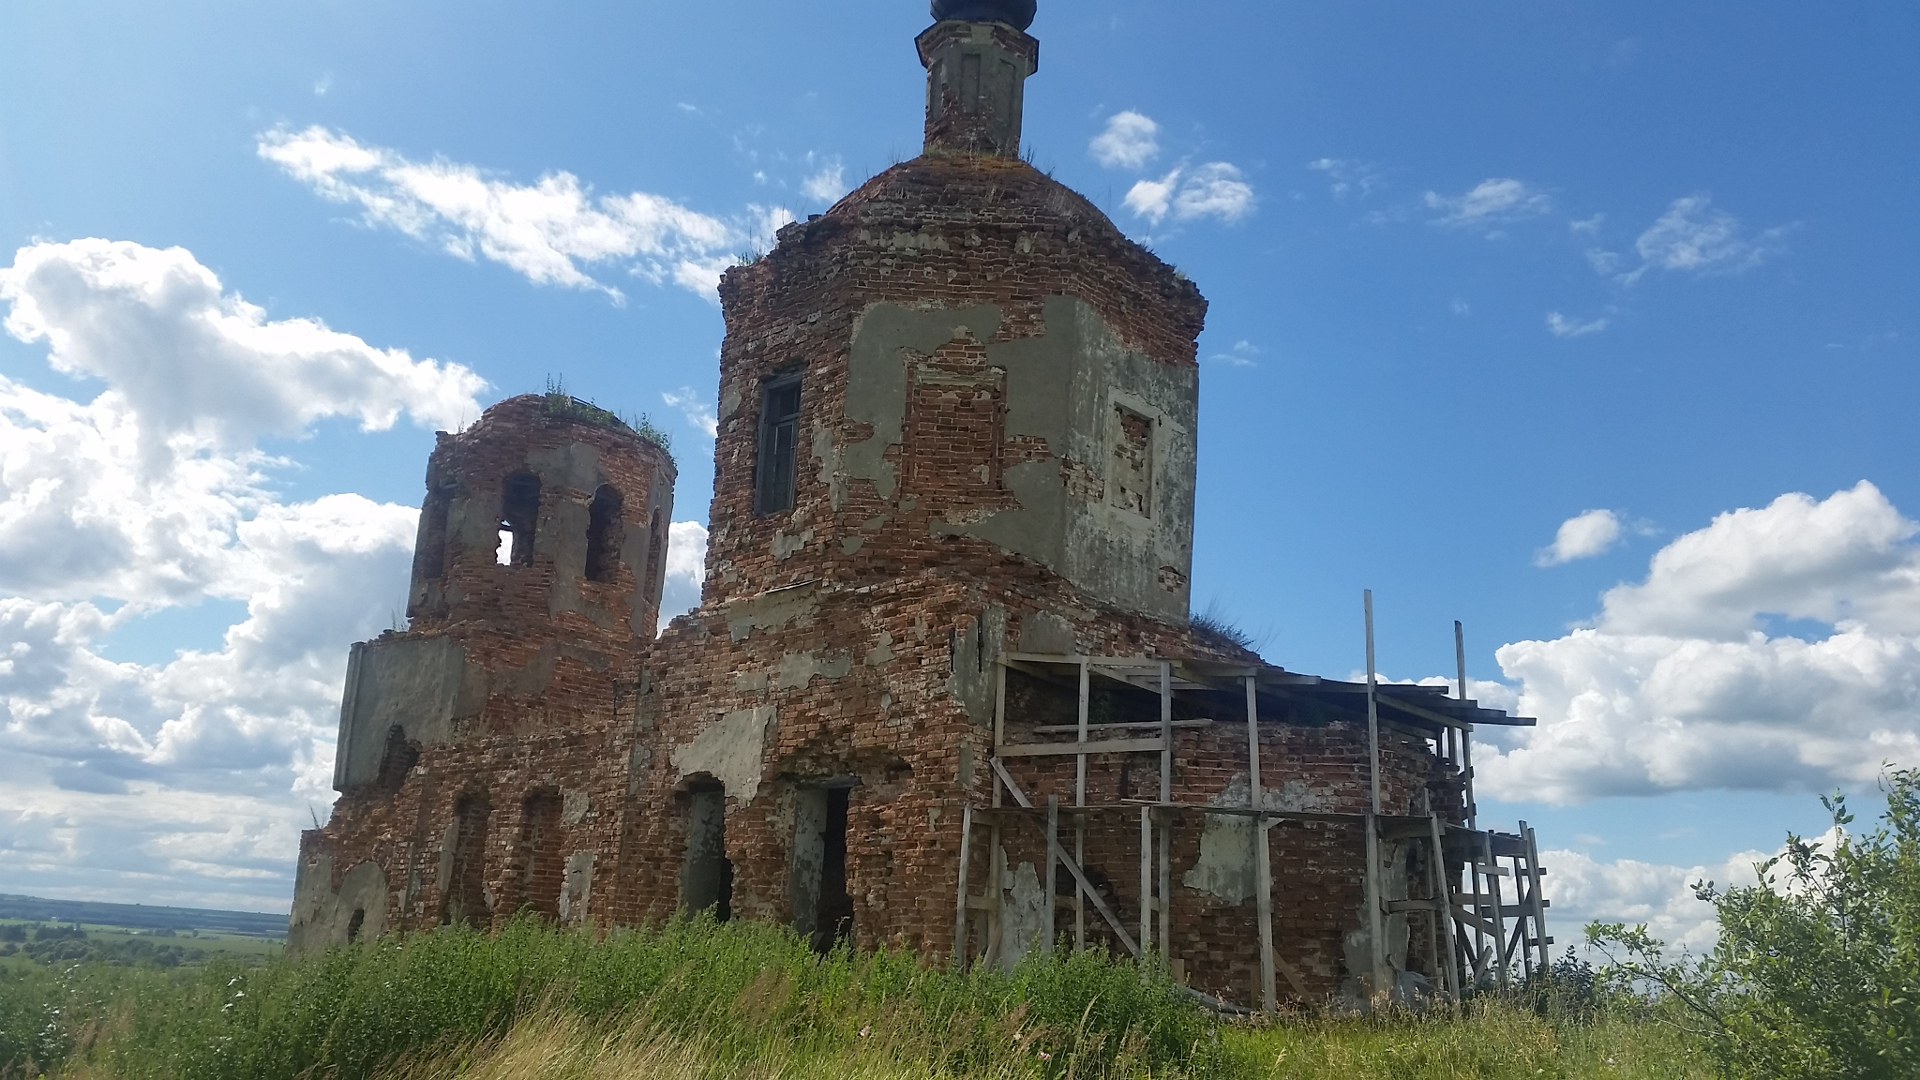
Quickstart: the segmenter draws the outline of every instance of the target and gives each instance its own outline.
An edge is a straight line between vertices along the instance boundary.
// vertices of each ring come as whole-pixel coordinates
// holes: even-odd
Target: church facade
[[[925,153],[871,179],[824,214],[782,228],[772,252],[725,273],[715,474],[702,604],[658,627],[675,470],[669,454],[607,413],[558,394],[507,399],[460,434],[442,434],[430,460],[405,629],[353,646],[343,705],[332,820],[303,835],[289,946],[309,950],[455,922],[493,928],[523,912],[574,925],[634,926],[695,912],[789,923],[819,944],[902,945],[933,959],[1008,965],[1032,950],[1084,947],[1165,959],[1196,992],[1241,1005],[1448,989],[1544,957],[1543,903],[1530,838],[1474,828],[1468,736],[1474,725],[1521,722],[1430,688],[1335,682],[1283,671],[1189,616],[1198,412],[1197,344],[1207,304],[1193,283],[1125,236],[1095,205],[1020,160],[1022,99],[1040,58],[1028,2],[941,2],[916,45],[928,73]]]

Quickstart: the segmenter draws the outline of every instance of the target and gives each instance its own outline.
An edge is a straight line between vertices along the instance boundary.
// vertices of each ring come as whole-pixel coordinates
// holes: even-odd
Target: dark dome
[[[1009,24],[1023,31],[1030,26],[1036,16],[1037,0],[932,0],[932,15],[936,22],[952,20],[980,22],[999,22]]]

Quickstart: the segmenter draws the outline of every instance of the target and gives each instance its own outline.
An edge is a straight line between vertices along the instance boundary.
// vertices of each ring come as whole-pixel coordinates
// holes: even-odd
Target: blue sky
[[[1162,2],[1042,3],[1025,133],[1032,157],[1197,281],[1212,303],[1203,355],[1195,596],[1260,635],[1273,662],[1343,676],[1361,667],[1360,590],[1376,590],[1382,670],[1396,679],[1450,674],[1452,619],[1465,621],[1476,694],[1543,717],[1538,733],[1486,746],[1482,803],[1491,821],[1533,820],[1554,854],[1562,917],[1647,918],[1673,936],[1710,934],[1682,879],[1727,875],[1790,829],[1821,829],[1816,790],[1870,790],[1877,765],[1920,747],[1920,483],[1915,428],[1920,149],[1920,14],[1909,4]],[[0,707],[0,889],[284,908],[298,828],[326,812],[335,705],[348,641],[380,631],[403,603],[406,550],[431,432],[553,378],[611,408],[651,413],[677,439],[680,603],[690,602],[711,475],[708,416],[722,325],[707,282],[729,255],[764,246],[772,222],[821,210],[867,175],[918,152],[923,77],[910,41],[928,20],[913,0],[793,4],[86,3],[20,0],[0,21],[0,405]]]

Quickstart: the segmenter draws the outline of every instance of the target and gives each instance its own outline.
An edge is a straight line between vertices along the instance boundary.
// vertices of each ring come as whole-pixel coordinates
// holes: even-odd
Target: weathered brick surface
[[[431,458],[409,632],[391,639],[455,638],[475,679],[447,732],[411,746],[412,762],[344,793],[331,823],[302,837],[307,866],[331,860],[333,888],[369,860],[386,875],[385,929],[428,926],[460,916],[495,926],[521,908],[572,921],[623,925],[665,919],[680,910],[695,797],[722,784],[734,917],[793,920],[809,801],[827,785],[848,789],[845,870],[854,941],[952,953],[963,807],[989,804],[995,671],[1004,652],[1025,651],[1257,663],[1238,646],[1092,595],[1040,560],[955,528],[1020,506],[1008,470],[1057,465],[1065,496],[1143,520],[1155,512],[1152,420],[1122,409],[1113,448],[1089,451],[1009,432],[1009,382],[988,349],[1049,335],[1048,304],[1066,296],[1091,307],[1117,347],[1189,372],[1207,306],[1194,285],[1126,237],[1088,201],[1014,158],[943,151],[963,130],[929,126],[938,151],[887,170],[819,218],[784,228],[772,253],[724,275],[719,426],[704,602],[654,637],[673,469],[659,449],[615,426],[554,414],[543,397],[505,401],[469,432],[444,437]],[[1270,830],[1276,948],[1306,997],[1336,994],[1350,977],[1348,937],[1361,928],[1363,840],[1355,822],[1293,820]],[[1245,1002],[1257,972],[1253,898],[1187,882],[1232,846],[1196,812],[1172,818],[1173,935],[1166,947],[1198,987]],[[1292,809],[1350,816],[1368,808],[1364,718],[1266,702],[1259,723],[1262,785]],[[885,482],[844,467],[845,456],[875,434],[851,406],[850,355],[863,323],[881,304],[918,312],[995,311],[990,339],[960,329],[946,344],[901,357],[900,438],[884,449]],[[1159,754],[1091,758],[1087,797],[1086,868],[1131,929],[1140,916],[1138,811],[1118,803],[1159,797]],[[1182,695],[1180,718],[1215,722],[1178,730],[1171,783],[1176,802],[1226,805],[1248,782],[1243,698]],[[802,375],[798,472],[792,509],[755,513],[762,386],[791,372]],[[1396,814],[1431,804],[1458,821],[1461,786],[1420,739],[1388,728],[1382,747],[1383,808]],[[524,565],[499,566],[491,531],[510,510],[509,478],[532,469],[542,477],[536,542]],[[1017,673],[1006,684],[1010,736],[1075,719],[1074,695]],[[619,565],[595,582],[585,540],[598,484],[621,491]],[[1073,803],[1073,758],[1013,759],[1011,774],[1034,799]],[[1006,818],[1000,831],[1009,866],[1046,864],[1035,822]],[[1157,699],[1101,690],[1095,721],[1158,720]],[[968,874],[974,893],[989,887],[987,844],[976,843]],[[1185,567],[1165,565],[1159,586],[1184,597]],[[1390,862],[1417,875],[1420,858],[1391,844]],[[1115,943],[1089,908],[1090,941]],[[1072,385],[1061,392],[1095,397],[1111,388]]]

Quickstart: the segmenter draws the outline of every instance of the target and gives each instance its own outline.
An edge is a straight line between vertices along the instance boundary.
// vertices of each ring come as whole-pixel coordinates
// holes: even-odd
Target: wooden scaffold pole
[[[1158,932],[1160,952],[1171,963],[1171,857],[1173,816],[1171,811],[1161,809],[1158,843]],[[1162,746],[1159,802],[1164,806],[1172,802],[1173,727],[1172,714],[1172,663],[1164,660],[1159,664],[1161,740]]]
[[[1077,743],[1083,749],[1076,756],[1075,807],[1080,809],[1086,805],[1087,769],[1087,756],[1084,750],[1089,738],[1089,719],[1091,662],[1083,657],[1079,664],[1079,691],[1077,717]],[[1086,946],[1085,894],[1076,888],[1074,903],[1075,951],[1084,951]],[[1076,866],[1085,866],[1085,811],[1075,813],[1075,840],[1074,855]]]
[[[1367,700],[1370,800],[1365,822],[1365,866],[1364,889],[1371,948],[1372,972],[1371,997],[1390,992],[1382,913],[1379,823],[1381,799],[1373,604],[1371,590],[1363,591],[1367,677]]]
[[[1268,822],[1260,811],[1264,810],[1257,708],[1257,675],[1247,675],[1245,679],[1246,715],[1249,761],[1250,808],[1256,811],[1252,824],[1259,948],[1262,1007],[1269,1014],[1278,1010],[1273,932],[1272,885]]]

